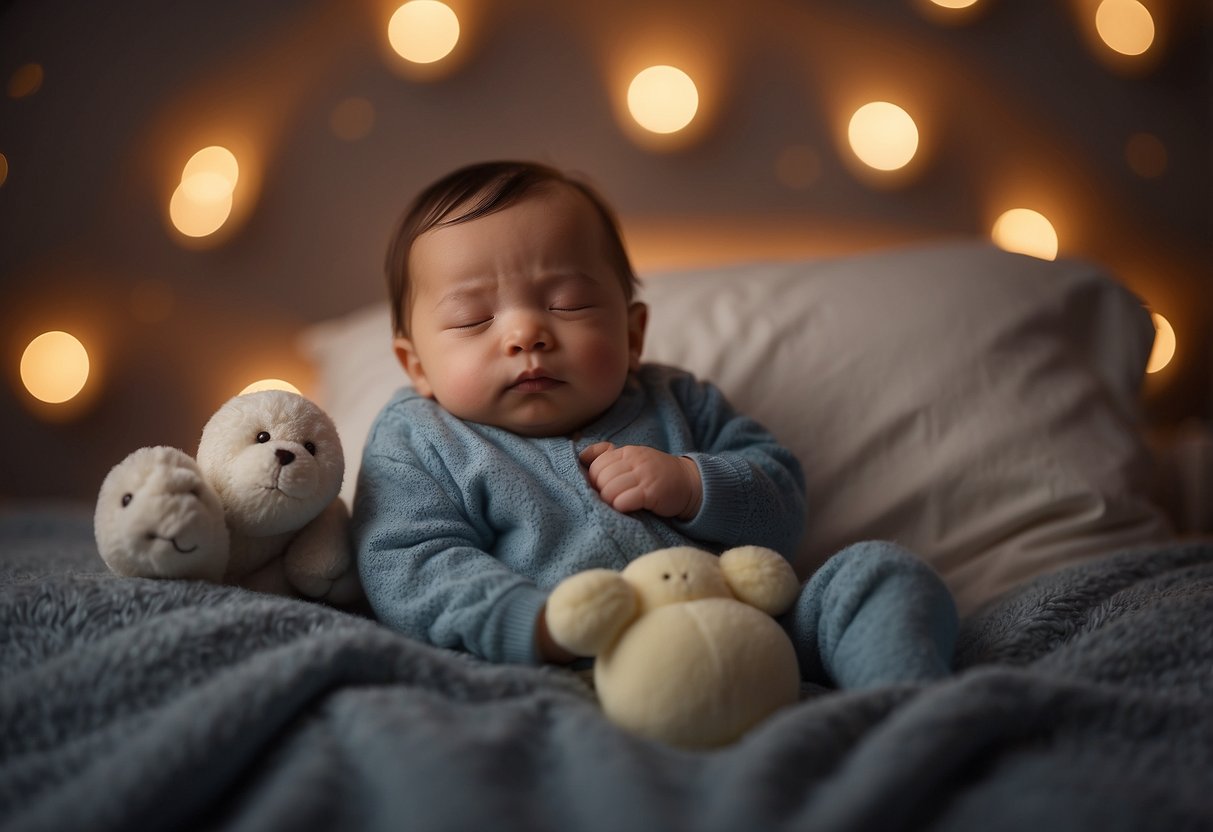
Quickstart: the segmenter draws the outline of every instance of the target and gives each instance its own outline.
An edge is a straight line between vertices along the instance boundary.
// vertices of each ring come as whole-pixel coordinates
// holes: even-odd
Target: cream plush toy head
[[[719,557],[688,546],[659,550],[635,559],[622,573],[594,569],[574,575],[559,584],[549,597],[546,610],[548,628],[556,642],[575,654],[596,656],[594,674],[596,690],[607,717],[641,736],[684,747],[703,748],[729,744],[780,707],[796,702],[799,695],[799,673],[795,652],[787,635],[772,617],[790,609],[799,592],[799,583],[788,562],[772,550],[752,546],[731,549]]]
[[[329,416],[305,397],[279,389],[236,396],[222,405],[203,428],[197,455],[199,466],[225,506],[229,528],[257,536],[280,534],[301,528],[333,501],[340,489],[344,473],[344,456],[336,430]]]
[[[203,477],[195,460],[183,451],[169,446],[138,448],[112,469],[101,484],[94,515],[94,532],[100,555],[114,573],[127,576],[220,580],[228,563],[228,534],[220,501]]]

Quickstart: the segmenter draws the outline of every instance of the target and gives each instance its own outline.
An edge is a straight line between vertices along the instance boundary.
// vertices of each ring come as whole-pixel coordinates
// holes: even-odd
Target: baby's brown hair
[[[634,297],[638,283],[624,246],[616,217],[604,200],[588,185],[552,167],[538,163],[519,161],[493,161],[466,166],[456,170],[428,186],[416,197],[399,222],[389,246],[386,261],[386,274],[392,309],[392,325],[396,336],[408,336],[409,260],[412,244],[422,234],[436,227],[466,222],[492,214],[513,204],[535,190],[556,185],[570,186],[587,198],[602,220],[609,255],[620,278],[626,300],[630,303]]]

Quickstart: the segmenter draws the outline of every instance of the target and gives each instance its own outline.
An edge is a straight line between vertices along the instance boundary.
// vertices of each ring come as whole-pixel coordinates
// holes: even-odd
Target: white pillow
[[[1149,457],[1138,431],[1138,393],[1154,332],[1148,314],[1135,297],[1095,267],[1080,261],[1047,262],[972,242],[805,262],[748,264],[646,278],[642,295],[651,307],[645,359],[681,366],[719,385],[738,408],[756,418],[797,454],[805,469],[808,499],[807,531],[794,563],[803,578],[844,545],[864,539],[894,539],[917,552],[943,575],[964,612],[1038,574],[1128,545],[1170,538],[1164,515],[1146,497]],[[348,457],[345,497],[350,498],[367,430],[379,409],[406,378],[393,358],[388,307],[383,304],[309,329],[302,343],[321,374],[318,400],[337,424]]]

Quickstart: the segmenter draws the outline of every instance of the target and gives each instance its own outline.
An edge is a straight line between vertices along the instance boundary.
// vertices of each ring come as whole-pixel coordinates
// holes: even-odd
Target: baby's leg
[[[780,620],[795,646],[803,678],[847,689],[932,680],[949,675],[958,626],[956,608],[951,595],[933,570],[907,550],[892,543],[875,541],[853,544],[833,556],[803,585],[795,607]]]

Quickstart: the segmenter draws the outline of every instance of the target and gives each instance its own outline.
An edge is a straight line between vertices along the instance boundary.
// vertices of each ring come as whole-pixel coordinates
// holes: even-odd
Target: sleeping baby
[[[426,188],[412,203],[397,229],[386,260],[397,358],[413,384],[396,393],[375,419],[364,451],[353,508],[354,540],[361,579],[376,617],[395,630],[441,647],[460,649],[491,662],[564,663],[577,659],[549,637],[544,614],[548,594],[563,578],[590,568],[621,569],[645,552],[687,544],[717,552],[740,545],[767,546],[790,558],[805,527],[804,481],[798,460],[758,423],[735,410],[716,387],[681,370],[640,361],[648,311],[636,298],[637,284],[612,211],[588,185],[547,166],[522,162],[491,162],[460,168]],[[794,643],[803,679],[840,688],[931,680],[948,674],[957,627],[954,600],[934,572],[913,554],[890,542],[863,542],[838,551],[801,588],[798,601],[780,621]]]

